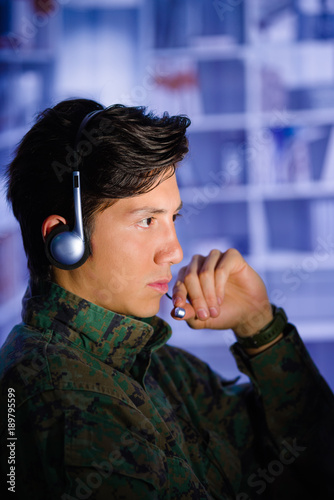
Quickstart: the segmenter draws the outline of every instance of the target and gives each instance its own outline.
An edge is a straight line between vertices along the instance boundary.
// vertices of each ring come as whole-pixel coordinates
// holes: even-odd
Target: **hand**
[[[184,318],[191,328],[198,329],[206,328],[213,329],[232,329],[239,337],[253,335],[271,321],[273,317],[271,307],[265,286],[259,275],[250,267],[237,250],[231,248],[225,252],[213,249],[208,256],[195,255],[187,266],[182,267],[178,274],[177,280],[173,290],[173,301],[174,307],[181,307],[185,309],[186,313]]]

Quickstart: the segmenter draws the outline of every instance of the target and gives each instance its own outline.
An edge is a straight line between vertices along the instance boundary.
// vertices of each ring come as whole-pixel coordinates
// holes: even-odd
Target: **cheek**
[[[136,280],[149,271],[150,249],[143,246],[142,242],[128,235],[118,235],[113,237],[97,238],[92,238],[91,245],[92,249],[91,266],[91,271],[96,275],[99,282],[103,282],[109,288],[120,291],[126,284],[130,285],[135,283]]]

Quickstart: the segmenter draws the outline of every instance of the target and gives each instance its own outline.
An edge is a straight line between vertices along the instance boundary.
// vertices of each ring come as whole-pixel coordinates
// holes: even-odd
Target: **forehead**
[[[173,176],[163,181],[147,193],[132,197],[120,199],[110,208],[117,207],[117,211],[120,211],[129,213],[151,208],[154,208],[160,210],[170,210],[175,211],[179,206],[181,202],[180,195],[175,174]]]

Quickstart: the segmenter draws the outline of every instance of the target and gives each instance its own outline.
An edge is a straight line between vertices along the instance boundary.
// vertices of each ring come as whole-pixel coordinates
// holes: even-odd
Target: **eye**
[[[149,218],[142,219],[138,224],[140,227],[147,228],[152,224],[154,218],[153,217],[149,217]]]
[[[178,213],[176,214],[175,215],[174,213],[173,218],[174,223],[178,218],[182,217],[182,214]]]

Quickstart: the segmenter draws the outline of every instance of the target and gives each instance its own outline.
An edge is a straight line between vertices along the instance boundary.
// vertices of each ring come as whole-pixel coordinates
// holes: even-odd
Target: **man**
[[[294,327],[288,324],[283,310],[271,306],[262,280],[236,250],[210,252],[209,256],[195,256],[179,273],[173,291],[173,317],[193,328],[234,329],[238,342],[231,348],[241,371],[250,376],[251,384],[240,385],[221,379],[205,363],[186,352],[166,344],[171,334],[170,326],[155,316],[171,279],[171,266],[183,260],[174,224],[182,205],[174,172],[187,151],[186,130],[190,122],[186,117],[157,117],[140,108],[113,106],[105,109],[93,100],[70,100],[45,111],[24,138],[8,171],[8,197],[21,227],[31,278],[23,304],[23,323],[13,329],[1,350],[1,463],[2,490],[29,499],[171,499],[330,498],[333,487],[328,480],[333,469],[333,396],[312,362]]]

